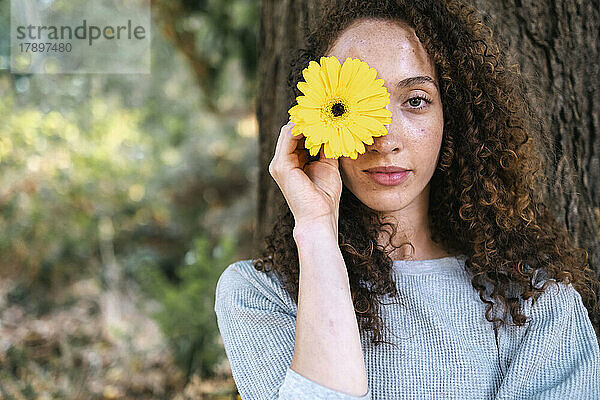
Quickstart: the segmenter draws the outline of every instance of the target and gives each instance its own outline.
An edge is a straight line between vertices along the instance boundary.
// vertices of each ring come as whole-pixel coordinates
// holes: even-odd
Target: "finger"
[[[296,148],[298,141],[304,137],[303,135],[295,135],[291,134],[291,130],[295,124],[291,121],[284,125],[281,129],[276,148],[274,157],[278,158],[281,157],[286,158],[293,153]]]
[[[299,164],[300,168],[303,168],[306,163],[309,162],[309,156],[308,151],[304,150],[299,150],[298,152],[297,150]]]
[[[288,123],[282,126],[280,130],[280,132],[278,136],[274,154],[273,159],[277,158],[280,153],[280,150],[284,141],[284,133],[287,129],[291,122],[288,122]]]

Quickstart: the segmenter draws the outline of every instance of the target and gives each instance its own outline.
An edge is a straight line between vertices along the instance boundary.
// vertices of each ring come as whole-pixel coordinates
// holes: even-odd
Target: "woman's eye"
[[[412,98],[409,100],[409,104],[414,107],[418,107],[421,103],[422,99],[418,98]]]
[[[416,97],[410,98],[407,102],[409,106],[413,108],[420,109],[425,107],[432,101],[424,97],[418,96]]]

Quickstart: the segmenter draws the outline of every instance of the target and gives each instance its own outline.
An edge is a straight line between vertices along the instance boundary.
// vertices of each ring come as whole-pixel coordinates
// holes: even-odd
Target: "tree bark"
[[[577,244],[588,251],[592,268],[598,271],[600,264],[600,85],[598,81],[600,74],[600,0],[503,0],[500,8],[497,0],[469,0],[484,15],[484,19],[507,45],[509,56],[541,91],[543,102],[533,105],[540,110],[546,110],[542,117],[554,140],[549,144],[557,156],[547,170],[549,184],[545,193],[547,203],[555,214],[564,222]],[[272,226],[274,210],[283,206],[283,197],[268,172],[268,165],[272,157],[279,129],[287,120],[287,108],[293,94],[286,87],[290,50],[303,45],[307,29],[315,25],[320,10],[332,0],[261,0],[261,27],[259,39],[259,90],[257,100],[257,109],[259,125],[260,163],[257,228],[255,242],[259,249]],[[597,329],[600,325],[600,315],[592,315],[591,319]]]
[[[552,164],[547,167],[548,185],[545,195],[550,208],[566,225],[578,246],[588,250],[590,264],[597,273],[600,269],[600,136],[600,85],[598,79],[600,75],[600,2],[581,0],[502,0],[503,7],[498,7],[497,0],[473,0],[472,4],[488,15],[490,25],[508,45],[510,57],[519,64],[524,75],[534,80],[533,84],[539,86],[542,102],[533,106],[544,111],[543,120],[553,139],[549,144],[556,156]],[[600,315],[596,314],[590,316],[598,333],[600,327]]]
[[[259,50],[257,107],[257,115],[259,130],[259,168],[258,191],[257,228],[255,238],[255,248],[261,248],[265,237],[271,229],[275,210],[285,205],[283,196],[268,172],[268,166],[274,154],[275,145],[280,129],[288,120],[287,108],[293,96],[291,91],[287,87],[287,80],[291,58],[291,50],[304,44],[308,31],[317,21],[317,17],[326,1],[321,0],[261,0],[261,23],[258,42]]]

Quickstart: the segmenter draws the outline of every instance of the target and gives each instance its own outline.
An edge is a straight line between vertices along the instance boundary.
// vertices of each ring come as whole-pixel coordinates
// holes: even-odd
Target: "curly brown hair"
[[[457,1],[349,0],[331,4],[307,39],[306,47],[297,51],[291,66],[288,84],[295,97],[303,94],[295,87],[310,60],[317,60],[324,55],[343,30],[359,19],[391,20],[408,23],[414,30],[436,66],[444,113],[444,133],[438,164],[430,182],[429,217],[432,240],[451,253],[467,255],[465,267],[470,274],[472,285],[486,305],[485,317],[495,328],[506,324],[520,326],[526,322],[519,297],[536,300],[549,284],[570,283],[580,294],[588,310],[597,312],[600,305],[597,294],[600,283],[594,271],[589,267],[587,251],[575,246],[564,224],[557,221],[545,205],[542,193],[547,182],[542,168],[551,155],[542,144],[552,140],[524,93],[524,79],[518,70],[508,68],[506,55],[492,37],[492,33],[474,9]],[[397,247],[391,243],[398,226],[363,204],[344,186],[342,190],[339,213],[339,245],[347,268],[355,312],[362,333],[371,332],[373,344],[384,343],[379,309],[383,295],[398,296],[390,253],[408,242]],[[271,232],[266,239],[263,258],[254,259],[254,268],[265,273],[275,272],[283,287],[297,303],[299,272],[297,247],[293,238],[294,216],[286,206],[278,216]],[[388,245],[382,246],[377,244],[382,232],[388,234]],[[502,317],[498,318],[493,307],[500,307]]]

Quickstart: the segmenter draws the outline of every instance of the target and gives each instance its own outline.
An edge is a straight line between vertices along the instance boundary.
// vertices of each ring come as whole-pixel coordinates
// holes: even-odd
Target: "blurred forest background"
[[[10,2],[0,0],[0,345],[0,399],[156,399],[236,398],[233,384],[217,330],[213,307],[216,280],[224,268],[234,260],[249,258],[256,203],[257,149],[257,124],[255,116],[255,94],[259,0],[208,1],[158,0],[152,2],[152,75],[87,74],[15,75],[9,72],[9,42]]]

